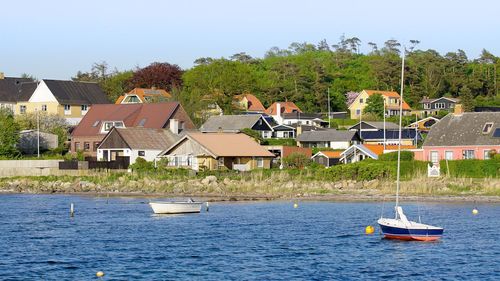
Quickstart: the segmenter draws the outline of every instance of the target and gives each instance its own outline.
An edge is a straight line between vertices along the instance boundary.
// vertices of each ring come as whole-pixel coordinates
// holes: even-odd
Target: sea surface
[[[56,195],[0,195],[0,280],[500,280],[500,204],[477,204],[479,214],[475,216],[471,213],[474,203],[409,203],[404,205],[409,218],[418,220],[419,213],[423,222],[445,227],[445,235],[440,242],[403,242],[381,239],[376,221],[380,216],[383,208],[387,216],[392,215],[393,202],[379,203],[316,202],[300,202],[296,210],[291,201],[235,203],[211,203],[209,212],[186,215],[153,215],[145,198],[114,198]],[[375,235],[364,235],[366,225],[377,226]],[[70,219],[69,212],[71,202],[75,207],[75,216]],[[106,275],[100,279],[95,276],[97,271],[103,271]]]

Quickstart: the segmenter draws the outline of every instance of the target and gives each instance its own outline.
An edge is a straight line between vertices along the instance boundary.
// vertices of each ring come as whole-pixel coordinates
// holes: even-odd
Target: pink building
[[[445,159],[451,160],[474,159],[489,159],[491,151],[500,152],[500,112],[467,112],[459,114],[449,114],[442,119],[432,127],[422,147],[422,153],[415,154],[416,160],[429,161],[436,163]]]

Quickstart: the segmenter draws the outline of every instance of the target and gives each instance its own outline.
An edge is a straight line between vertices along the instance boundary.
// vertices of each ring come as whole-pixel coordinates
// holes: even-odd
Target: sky
[[[254,57],[262,57],[273,46],[286,48],[293,42],[317,43],[325,38],[331,46],[339,41],[340,36],[357,37],[362,41],[361,51],[367,53],[370,49],[367,42],[376,42],[380,48],[387,39],[395,39],[408,45],[409,40],[420,40],[418,48],[423,50],[434,49],[442,54],[459,49],[465,50],[470,60],[478,57],[483,48],[500,57],[500,1],[490,0],[465,1],[461,0],[421,0],[417,1],[387,0],[356,0],[352,1],[318,0],[299,1],[291,0],[254,0],[250,1],[222,0],[191,1],[149,0],[134,1],[95,0],[79,1],[57,0],[25,0],[21,1],[0,1],[0,8],[3,12],[0,18],[0,72],[4,72],[6,76],[18,76],[25,72],[40,79],[69,79],[79,71],[89,71],[93,63],[106,61],[110,67],[122,70],[144,67],[153,62],[167,62],[187,69],[193,66],[193,61],[201,57],[229,57],[235,53],[244,52]]]

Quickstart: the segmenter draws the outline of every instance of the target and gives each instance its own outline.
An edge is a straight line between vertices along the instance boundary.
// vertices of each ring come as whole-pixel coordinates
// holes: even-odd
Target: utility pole
[[[37,158],[40,158],[40,126],[39,113],[38,108],[36,108],[37,116]]]
[[[330,104],[330,91],[328,87],[327,91],[328,97],[328,121],[329,125],[328,123],[328,128],[331,128],[331,124],[330,117],[331,119],[330,112],[331,107]]]
[[[385,97],[383,100],[383,132],[384,130],[383,134],[384,140],[383,145],[383,149],[385,153],[386,147],[386,116],[385,101]]]

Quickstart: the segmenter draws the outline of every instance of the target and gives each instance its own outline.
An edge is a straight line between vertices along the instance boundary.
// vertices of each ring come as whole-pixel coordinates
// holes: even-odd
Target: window
[[[431,151],[430,154],[430,159],[432,163],[438,163],[439,161],[439,155],[437,151]]]
[[[101,122],[98,120],[94,122],[92,126],[93,127],[99,126],[97,125]]]
[[[99,147],[100,142],[93,142],[93,151],[97,151],[98,145]]]
[[[26,105],[20,105],[20,106],[19,110],[20,108],[20,114],[25,114],[26,112]]]
[[[224,165],[224,157],[220,157],[218,160],[218,165],[219,167],[223,167]]]
[[[145,125],[146,119],[144,118],[145,119],[141,119],[138,125],[139,127],[143,127]]]
[[[445,107],[445,103],[436,103],[435,106],[436,109],[444,109]]]
[[[75,151],[73,152],[77,152],[80,151],[80,143],[79,142],[75,142],[75,148],[74,146]]]
[[[474,154],[474,150],[464,150],[462,151],[463,157],[463,159],[473,159],[475,158]]]
[[[257,160],[257,167],[259,168],[263,168],[264,166],[264,161],[262,157],[258,157]]]
[[[490,123],[486,123],[483,128],[482,132],[483,134],[487,134],[490,133],[493,126],[493,123],[489,122]]]
[[[362,110],[358,109],[356,111],[356,115],[360,115],[361,111]]]
[[[483,159],[486,160],[491,159],[490,155],[492,154],[489,154],[493,151],[491,150],[484,150],[483,153]]]
[[[138,151],[138,156],[140,156],[144,157],[145,155],[145,151]]]
[[[43,111],[47,111],[47,105],[41,105],[41,110]]]
[[[81,105],[81,114],[84,115],[87,113],[88,109],[88,105]]]
[[[105,121],[107,122],[103,122],[103,126],[101,130],[102,133],[107,133],[113,127],[119,128],[123,128],[125,127],[123,122],[121,121]]]
[[[69,105],[64,105],[64,114],[66,115],[70,115],[71,113],[71,106]]]
[[[451,151],[445,151],[445,159],[448,160],[453,160],[453,152]]]
[[[423,106],[424,109],[430,109],[430,104],[428,103],[424,103]]]
[[[88,142],[84,142],[84,151],[89,151],[90,149],[90,143]]]
[[[362,104],[363,103],[363,99],[361,97],[359,103]]]

